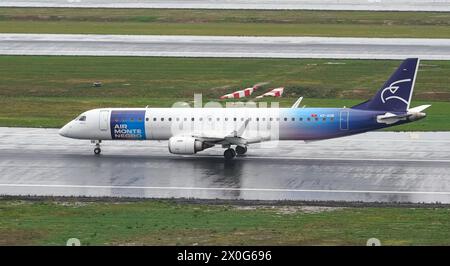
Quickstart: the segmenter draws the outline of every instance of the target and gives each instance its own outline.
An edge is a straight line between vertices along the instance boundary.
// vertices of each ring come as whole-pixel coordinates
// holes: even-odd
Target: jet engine
[[[171,137],[169,140],[168,144],[169,152],[175,154],[186,154],[184,155],[194,154],[199,151],[212,147],[213,145],[200,141],[195,138],[191,137]]]

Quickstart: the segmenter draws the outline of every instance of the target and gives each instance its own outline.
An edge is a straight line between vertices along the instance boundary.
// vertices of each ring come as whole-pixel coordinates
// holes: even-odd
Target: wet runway
[[[276,10],[291,9],[322,10],[363,10],[406,11],[450,11],[450,0],[323,0],[319,1],[315,0],[228,0],[226,1],[220,0],[145,0],[136,1],[131,0],[127,1],[121,0],[37,0],[33,1],[27,0],[4,0],[0,2],[0,6],[31,7],[83,7],[106,8],[184,8],[207,9],[272,9]]]
[[[54,129],[0,128],[0,195],[89,196],[135,197],[156,198],[241,199],[256,200],[298,200],[386,202],[435,202],[450,203],[450,132],[422,133],[398,133],[384,132],[368,133],[351,137],[307,143],[291,141],[250,146],[248,155],[226,163],[222,157],[222,149],[214,148],[192,156],[169,155],[166,142],[103,142],[102,156],[94,157],[90,141],[73,140],[60,137]]]
[[[430,60],[450,60],[450,39],[380,38],[350,38],[328,37],[247,37],[225,36],[176,36],[154,35],[100,35],[78,34],[0,34],[0,54],[7,55],[74,55],[97,56],[160,56],[183,57],[216,57],[283,58],[337,58],[370,59],[404,59],[410,57],[417,57]]]

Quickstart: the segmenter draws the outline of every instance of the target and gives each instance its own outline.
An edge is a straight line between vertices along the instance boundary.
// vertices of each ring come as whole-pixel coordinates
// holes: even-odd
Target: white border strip
[[[225,1],[215,0],[185,0],[181,1],[173,0],[143,0],[139,1],[135,0],[130,0],[126,1],[116,0],[37,0],[33,1],[29,0],[2,0],[0,6],[13,7],[67,7],[71,8],[75,7],[80,8],[161,8],[165,9],[169,8],[186,9],[248,9],[271,10],[358,10],[383,11],[450,11],[449,0],[369,0],[365,1],[359,0],[267,0],[229,0]]]

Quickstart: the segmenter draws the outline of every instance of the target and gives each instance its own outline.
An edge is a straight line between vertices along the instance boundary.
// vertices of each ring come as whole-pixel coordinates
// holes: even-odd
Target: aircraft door
[[[99,122],[99,127],[101,131],[106,131],[108,130],[109,118],[109,110],[102,110],[100,111]]]
[[[348,122],[349,116],[349,112],[347,111],[341,111],[340,114],[340,129],[343,130],[348,130],[349,128],[349,120]]]

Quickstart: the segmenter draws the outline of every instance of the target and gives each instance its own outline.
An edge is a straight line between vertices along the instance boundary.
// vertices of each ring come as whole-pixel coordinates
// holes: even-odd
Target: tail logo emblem
[[[383,103],[386,103],[388,100],[395,99],[399,100],[406,104],[408,104],[408,100],[402,98],[396,95],[395,95],[398,90],[401,87],[397,84],[405,82],[411,82],[411,79],[402,79],[404,80],[399,80],[392,83],[381,92],[381,99]],[[384,96],[384,95],[386,91],[389,91],[391,95]]]

